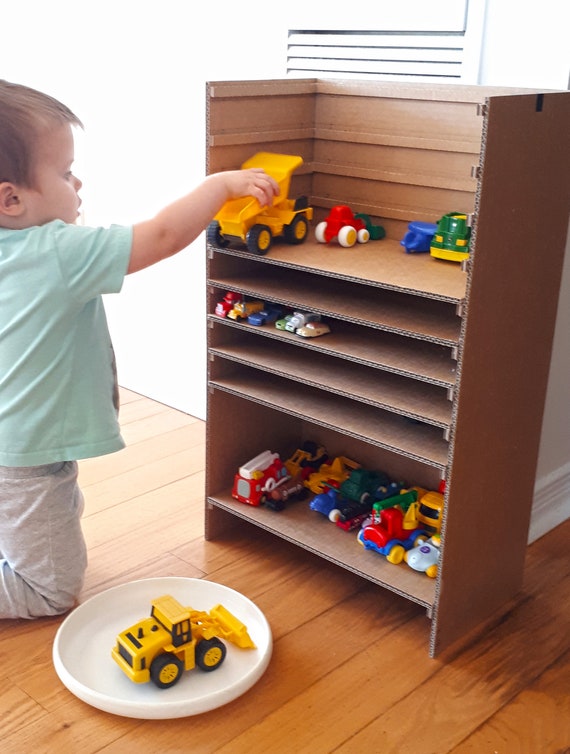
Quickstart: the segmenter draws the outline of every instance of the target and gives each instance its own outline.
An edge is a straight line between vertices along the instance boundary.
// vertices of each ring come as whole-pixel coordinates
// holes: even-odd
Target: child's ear
[[[2,182],[0,185],[0,215],[15,217],[20,215],[24,209],[19,190],[15,185],[9,182]]]

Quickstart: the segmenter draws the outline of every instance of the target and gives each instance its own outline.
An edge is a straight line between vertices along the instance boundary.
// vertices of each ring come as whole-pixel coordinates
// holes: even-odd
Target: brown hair
[[[32,88],[0,80],[0,182],[10,182],[21,186],[32,187],[33,181],[34,154],[38,138],[42,131],[55,125],[68,123],[75,126],[84,127],[78,117],[66,106],[54,98]]]

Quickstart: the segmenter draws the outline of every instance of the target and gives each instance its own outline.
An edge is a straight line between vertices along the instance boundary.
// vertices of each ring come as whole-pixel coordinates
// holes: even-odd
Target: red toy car
[[[315,238],[320,243],[328,243],[336,237],[340,245],[347,248],[354,246],[356,242],[365,243],[371,239],[376,240],[384,238],[385,232],[382,226],[373,225],[368,215],[360,214],[355,215],[347,205],[337,205],[331,209],[329,214],[325,220],[317,224],[315,231]]]
[[[224,296],[224,298],[216,304],[215,311],[216,316],[226,317],[236,304],[242,300],[243,295],[235,292],[229,291]]]

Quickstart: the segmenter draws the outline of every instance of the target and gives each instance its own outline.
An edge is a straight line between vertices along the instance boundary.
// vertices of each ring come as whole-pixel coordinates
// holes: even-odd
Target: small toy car
[[[247,319],[252,314],[263,309],[264,305],[263,301],[238,301],[230,311],[228,312],[227,317],[234,320]]]
[[[266,507],[276,511],[280,511],[284,509],[287,502],[293,500],[301,500],[307,496],[308,491],[304,484],[305,474],[301,471],[294,477],[287,477],[276,484],[269,492],[265,501]]]
[[[467,214],[455,212],[444,215],[438,222],[436,232],[431,242],[430,253],[433,257],[452,261],[461,262],[469,257],[469,249],[471,234],[471,228],[468,224]]]
[[[348,249],[357,243],[367,243],[370,239],[377,240],[385,238],[385,229],[381,226],[373,225],[369,216],[362,214],[353,214],[352,210],[347,205],[338,205],[331,208],[329,215],[315,227],[315,237],[318,243],[329,243],[336,237],[340,245]]]
[[[416,543],[416,545],[405,553],[404,558],[407,564],[413,569],[420,572],[425,572],[428,577],[435,578],[437,575],[440,556],[440,539],[437,535],[424,542]]]
[[[404,513],[398,505],[381,511],[380,516],[376,518],[374,522],[363,527],[357,535],[358,542],[366,548],[385,556],[389,563],[398,564],[402,562],[406,551],[410,550],[421,539],[422,543],[429,537],[424,531],[418,528],[408,529],[405,524]]]
[[[217,303],[215,309],[215,315],[222,317],[226,317],[228,314],[234,307],[237,303],[241,302],[243,296],[237,292],[227,291],[222,300]]]
[[[248,316],[248,323],[257,326],[273,323],[283,315],[283,308],[275,304],[266,304],[265,307],[259,311],[253,313]]]
[[[279,330],[286,330],[288,321],[290,320],[293,315],[291,314],[287,315],[282,319],[278,319],[275,323],[275,328]]]
[[[433,223],[417,221],[409,223],[407,232],[400,243],[405,249],[406,253],[430,253],[431,243],[437,229],[437,225]]]
[[[296,332],[297,329],[311,322],[320,321],[320,315],[316,313],[295,311],[291,317],[286,321],[285,330],[289,332]]]
[[[308,338],[317,337],[331,332],[331,330],[329,325],[321,321],[315,321],[313,322],[309,322],[296,330],[296,334],[302,337]]]

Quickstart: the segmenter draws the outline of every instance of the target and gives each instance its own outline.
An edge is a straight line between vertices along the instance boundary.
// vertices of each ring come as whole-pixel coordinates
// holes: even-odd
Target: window
[[[288,30],[287,74],[294,77],[321,77],[372,79],[395,81],[454,83],[477,83],[485,7],[485,2],[473,0],[464,2],[444,0],[419,4],[414,0],[403,0],[395,10],[382,9],[382,19],[376,11],[372,19],[368,13],[369,28],[336,29],[332,23],[317,23],[311,28]],[[367,17],[358,11],[358,1],[350,14],[355,18]]]

